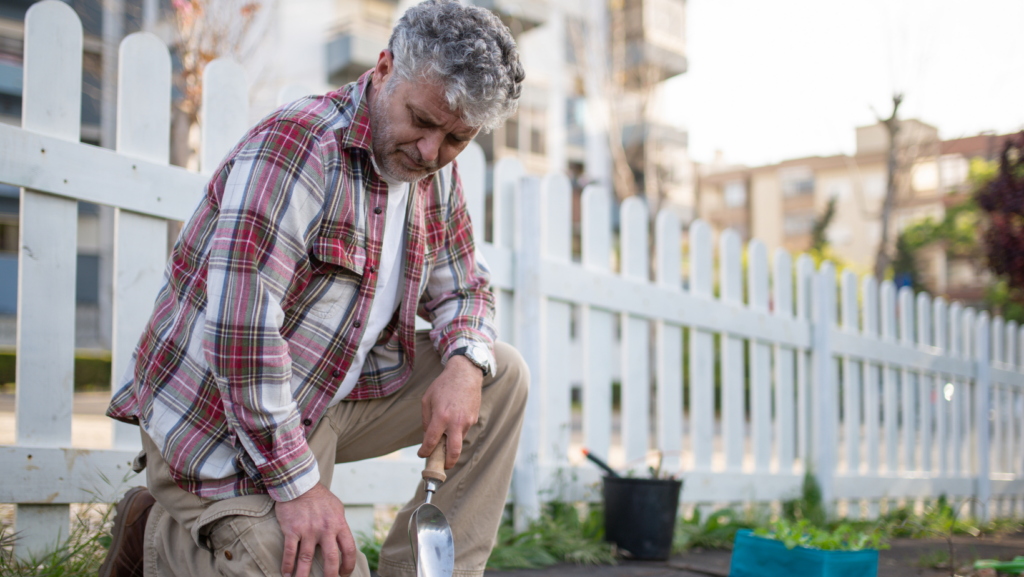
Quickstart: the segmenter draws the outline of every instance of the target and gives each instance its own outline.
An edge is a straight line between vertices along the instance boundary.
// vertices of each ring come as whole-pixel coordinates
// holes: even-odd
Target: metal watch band
[[[485,377],[489,376],[490,372],[489,364],[473,357],[475,356],[469,354],[470,346],[463,346],[453,351],[451,355],[452,356],[460,355],[464,357],[480,369]]]

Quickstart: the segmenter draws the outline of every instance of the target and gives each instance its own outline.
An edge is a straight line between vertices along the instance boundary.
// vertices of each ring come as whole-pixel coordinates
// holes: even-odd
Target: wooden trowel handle
[[[444,467],[446,458],[446,435],[442,435],[431,454],[427,459],[425,468],[422,473],[423,479],[431,480],[435,480],[442,484],[446,479],[446,475],[444,471]]]

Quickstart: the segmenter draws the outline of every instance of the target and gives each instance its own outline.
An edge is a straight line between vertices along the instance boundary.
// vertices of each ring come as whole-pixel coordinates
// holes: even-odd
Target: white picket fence
[[[853,516],[878,514],[879,502],[913,501],[942,494],[981,501],[980,514],[1020,513],[1024,506],[1024,336],[1021,327],[953,304],[844,272],[838,287],[834,267],[778,251],[769,259],[765,246],[756,239],[746,247],[746,286],[740,237],[728,230],[718,238],[717,297],[713,238],[707,224],[697,220],[688,228],[687,289],[683,290],[681,224],[668,212],[657,215],[654,230],[654,281],[650,277],[648,210],[640,199],[627,199],[620,207],[619,249],[613,251],[612,202],[607,190],[590,186],[582,197],[582,263],[571,259],[571,186],[564,176],[527,177],[518,161],[502,160],[494,167],[493,243],[477,242],[492,271],[501,339],[517,344],[534,375],[512,493],[521,525],[547,497],[595,499],[596,468],[570,464],[572,374],[581,374],[583,443],[595,453],[608,455],[612,448],[612,354],[619,351],[621,448],[625,462],[640,463],[651,448],[662,451],[665,469],[683,474],[685,503],[774,501],[795,495],[807,464],[817,473],[826,497]],[[17,527],[27,550],[41,547],[69,529],[69,504],[91,501],[93,489],[124,476],[140,442],[134,427],[113,423],[112,450],[71,449],[77,200],[116,206],[113,377],[118,379],[149,315],[166,257],[166,220],[186,220],[207,178],[169,165],[170,61],[166,47],[145,32],[126,37],[120,49],[117,151],[79,144],[82,31],[77,17],[65,3],[49,0],[33,5],[26,18],[23,128],[0,125],[0,181],[21,187],[16,444],[0,447],[0,502],[17,504]],[[419,477],[420,460],[376,459],[337,466],[332,488],[346,503],[351,524],[360,529],[373,522],[373,505],[403,502]],[[246,128],[247,87],[240,67],[220,60],[206,68],[201,169],[210,171]],[[483,229],[485,174],[483,152],[474,144],[459,159],[472,221]],[[573,346],[581,348],[581,370],[571,366]],[[720,414],[716,415],[716,371],[720,385]],[[619,272],[612,272],[613,252],[618,255]]]

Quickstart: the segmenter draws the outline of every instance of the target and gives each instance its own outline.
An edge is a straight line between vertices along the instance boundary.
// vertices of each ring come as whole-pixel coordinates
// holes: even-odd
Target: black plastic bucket
[[[634,559],[663,560],[669,559],[680,493],[683,485],[682,480],[668,480],[625,478],[616,478],[605,476],[603,486],[605,510],[605,539],[616,544],[624,555]]]

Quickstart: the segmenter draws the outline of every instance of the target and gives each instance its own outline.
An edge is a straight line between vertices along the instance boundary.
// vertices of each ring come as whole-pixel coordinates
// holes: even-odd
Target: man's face
[[[373,84],[370,95],[370,115],[373,154],[378,167],[389,178],[411,183],[435,172],[452,161],[478,133],[479,129],[466,125],[459,114],[449,108],[441,86],[422,80],[404,81],[395,74],[391,54],[384,50],[374,71]]]

